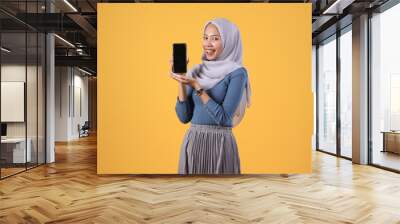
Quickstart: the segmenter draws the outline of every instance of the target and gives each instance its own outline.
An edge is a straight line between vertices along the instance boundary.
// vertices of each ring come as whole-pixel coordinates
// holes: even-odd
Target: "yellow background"
[[[218,17],[227,18],[239,27],[243,43],[243,63],[248,71],[252,89],[252,105],[246,112],[244,119],[233,131],[237,140],[241,162],[242,173],[300,173],[311,172],[311,141],[313,122],[312,116],[313,108],[311,81],[311,4],[265,4],[261,3],[223,4],[158,4],[154,3],[132,4],[98,4],[98,161],[97,168],[99,174],[177,174],[180,146],[189,124],[181,124],[175,113],[175,105],[178,89],[177,83],[169,77],[169,62],[172,52],[172,42],[186,42],[188,47],[189,67],[201,62],[203,26],[206,21]]]

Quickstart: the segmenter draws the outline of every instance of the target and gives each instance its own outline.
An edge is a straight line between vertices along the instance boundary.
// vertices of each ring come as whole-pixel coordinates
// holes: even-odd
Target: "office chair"
[[[79,127],[81,125],[78,125],[79,132],[79,138],[82,137],[87,137],[89,134],[90,124],[89,126],[89,121],[85,121],[84,125],[81,127]]]

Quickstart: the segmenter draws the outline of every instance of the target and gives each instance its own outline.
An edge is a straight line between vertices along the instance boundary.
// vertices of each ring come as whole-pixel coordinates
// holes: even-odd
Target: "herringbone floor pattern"
[[[240,177],[192,177],[182,178],[174,175],[142,176],[123,175],[111,176],[96,176],[96,137],[90,137],[82,140],[65,144],[58,144],[56,148],[57,163],[40,167],[4,180],[0,181],[0,223],[173,223],[344,223],[366,223],[377,224],[400,223],[400,175],[371,167],[354,165],[349,161],[317,152],[313,156],[313,175],[290,175],[286,177],[278,175],[244,175]]]

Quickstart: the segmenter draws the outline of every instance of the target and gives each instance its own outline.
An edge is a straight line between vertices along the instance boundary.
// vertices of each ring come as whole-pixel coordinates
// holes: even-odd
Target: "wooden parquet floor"
[[[0,223],[159,223],[331,223],[366,223],[377,224],[400,223],[400,175],[368,166],[353,165],[352,162],[317,152],[313,156],[313,173],[308,175],[290,175],[286,177],[278,175],[244,175],[240,177],[191,177],[183,178],[172,175],[145,176],[125,175],[96,176],[96,137],[91,137],[66,144],[56,144],[56,163],[39,167],[24,173],[0,181]]]

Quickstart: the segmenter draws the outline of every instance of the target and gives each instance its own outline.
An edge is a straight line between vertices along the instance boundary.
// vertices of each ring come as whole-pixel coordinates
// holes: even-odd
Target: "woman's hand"
[[[173,73],[172,69],[173,67],[173,63],[171,59],[170,61],[171,66],[170,77],[172,78],[179,82],[179,83],[184,84],[190,85],[191,87],[195,89],[199,89],[200,87],[200,86],[197,80],[193,78],[186,76],[186,73]],[[189,61],[190,60],[187,60],[187,64]]]
[[[179,82],[183,84],[185,84],[189,85],[194,89],[199,89],[200,87],[200,86],[197,80],[189,77],[184,74],[181,75],[177,74],[171,72],[172,77]]]

